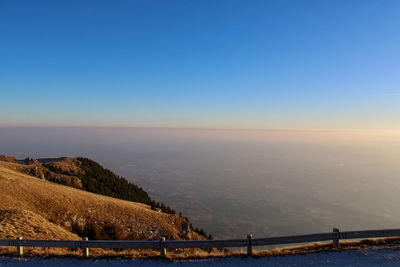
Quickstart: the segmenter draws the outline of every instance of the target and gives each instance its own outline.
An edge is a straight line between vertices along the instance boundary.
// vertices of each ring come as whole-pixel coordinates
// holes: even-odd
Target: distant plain
[[[396,132],[374,131],[355,131],[233,130],[170,129],[34,127],[0,127],[0,153],[22,158],[29,157],[85,156],[97,161],[106,167],[143,187],[155,199],[166,203],[190,218],[196,226],[202,227],[216,238],[244,237],[248,232],[257,237],[331,231],[334,226],[346,230],[400,227],[400,209],[398,205],[400,198],[400,135]]]

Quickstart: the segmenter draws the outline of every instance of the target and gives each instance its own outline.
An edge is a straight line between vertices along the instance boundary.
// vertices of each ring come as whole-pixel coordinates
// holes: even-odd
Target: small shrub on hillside
[[[87,237],[92,240],[119,240],[121,236],[121,230],[117,225],[111,224],[99,225],[94,222],[95,221],[89,220],[85,225],[81,226],[77,224],[73,224],[72,227],[71,231],[76,234],[82,237]]]

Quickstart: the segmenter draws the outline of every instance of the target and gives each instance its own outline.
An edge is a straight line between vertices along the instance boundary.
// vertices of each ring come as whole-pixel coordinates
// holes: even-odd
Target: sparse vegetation
[[[115,224],[110,223],[103,226],[96,224],[94,220],[90,220],[85,223],[86,224],[80,225],[76,223],[73,223],[71,231],[76,234],[83,237],[87,237],[92,240],[117,240],[122,239],[121,236],[123,229],[122,229]]]
[[[153,211],[160,211],[169,214],[175,215],[176,211],[163,203],[157,202],[151,199],[149,195],[140,187],[126,180],[125,178],[115,174],[110,170],[103,167],[96,162],[88,158],[78,157],[79,167],[82,171],[77,173],[66,169],[63,170],[62,168],[50,163],[43,163],[43,166],[55,173],[70,176],[77,176],[81,181],[83,186],[83,190],[116,198],[130,201],[143,203],[149,205]],[[208,239],[213,239],[212,235],[207,234],[204,229],[194,228],[190,223],[191,230],[202,236],[206,237]],[[63,180],[59,180],[52,178],[48,171],[45,175],[47,180],[65,185],[69,185]],[[189,222],[189,218],[185,217],[183,218]],[[182,217],[182,213],[180,213],[180,217]],[[107,236],[106,234],[102,234],[103,236]]]
[[[143,203],[151,206],[153,210],[159,210],[165,213],[172,214],[176,214],[176,211],[163,203],[156,202],[150,198],[150,196],[140,187],[132,183],[128,182],[125,178],[115,174],[111,171],[102,167],[101,165],[94,161],[87,158],[78,157],[79,167],[84,171],[81,173],[72,173],[71,171],[65,170],[50,163],[44,163],[43,165],[51,171],[60,174],[70,176],[77,176],[82,181],[83,189],[87,191],[116,198],[130,201]],[[60,181],[56,179],[50,178],[50,181],[66,185],[65,181]],[[48,177],[47,172],[45,177]]]
[[[157,211],[151,210],[151,205],[155,203],[151,200],[150,205],[142,204],[137,202],[120,200],[86,192],[69,187],[60,186],[46,181],[62,175],[75,178],[79,173],[85,173],[80,171],[83,164],[79,163],[79,169],[76,168],[77,160],[69,158],[67,162],[73,162],[74,173],[68,171],[67,167],[54,159],[50,161],[57,162],[59,166],[47,163],[43,164],[47,167],[41,167],[42,164],[36,161],[31,161],[31,165],[19,162],[0,161],[0,187],[2,194],[0,201],[0,210],[21,208],[41,217],[52,225],[56,225],[62,227],[77,238],[86,236],[92,239],[158,239],[163,236],[169,239],[202,239],[210,237],[200,235],[190,225],[191,236],[187,233],[182,225],[189,225],[188,218],[160,212],[162,208],[167,209],[165,205],[156,202],[153,208]],[[43,175],[42,179],[33,178],[30,173],[25,171],[35,167],[42,168]],[[29,239],[29,234],[21,227],[10,236],[10,238],[21,235]],[[84,171],[90,173],[90,177],[99,177],[102,172],[102,167],[97,170],[90,172],[88,168]],[[53,239],[56,237],[50,236],[42,239]],[[27,226],[31,220],[26,218]],[[119,181],[128,182],[120,177]],[[139,186],[137,191],[143,190]],[[57,173],[53,172],[57,167]],[[62,183],[56,179],[56,183]],[[76,176],[68,176],[72,174]]]

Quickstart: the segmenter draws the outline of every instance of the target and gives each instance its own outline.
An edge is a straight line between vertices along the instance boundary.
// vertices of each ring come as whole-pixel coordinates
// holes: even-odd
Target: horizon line
[[[400,134],[400,129],[378,128],[325,128],[327,127],[319,128],[278,128],[274,127],[268,128],[250,128],[220,127],[175,127],[145,126],[94,126],[72,125],[37,125],[39,126],[31,125],[1,125],[0,123],[0,128],[66,128],[107,129],[126,129],[149,130],[197,130],[220,131],[274,131],[313,132],[341,132],[357,132],[361,131],[378,132],[399,132]]]

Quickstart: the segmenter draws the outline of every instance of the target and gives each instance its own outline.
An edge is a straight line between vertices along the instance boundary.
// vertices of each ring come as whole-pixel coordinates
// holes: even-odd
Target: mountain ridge
[[[84,168],[88,162],[104,169],[97,163],[88,159],[80,158],[34,159],[29,158],[22,160],[8,156],[0,156],[0,211],[5,212],[12,210],[16,211],[20,214],[32,213],[43,218],[52,224],[63,229],[77,237],[88,236],[92,239],[157,239],[164,237],[171,239],[205,239],[205,236],[198,233],[191,226],[187,218],[165,213],[150,205],[155,202],[149,197],[146,203],[142,203],[118,199],[112,196],[101,195],[90,192],[84,191],[85,182],[76,181],[91,171]],[[47,164],[55,164],[64,174],[50,170]],[[140,192],[147,193],[139,187],[133,185]],[[56,180],[56,182],[46,179],[46,176]],[[15,232],[14,237],[24,234]],[[128,181],[120,176],[119,181]],[[6,237],[0,231],[0,238]],[[82,188],[76,188],[78,184],[82,184]],[[113,173],[109,169],[105,172]],[[2,218],[5,223],[7,218]]]

